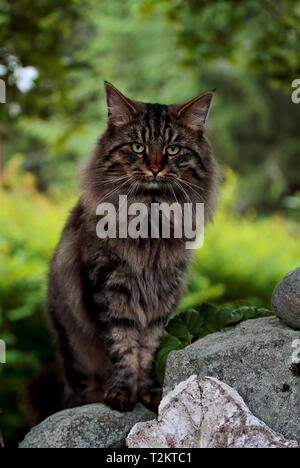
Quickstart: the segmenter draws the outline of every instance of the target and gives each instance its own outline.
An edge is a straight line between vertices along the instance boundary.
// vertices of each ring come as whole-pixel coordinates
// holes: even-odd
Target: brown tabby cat
[[[52,261],[48,288],[47,311],[58,345],[58,367],[43,374],[43,391],[40,380],[31,385],[35,407],[35,422],[60,409],[95,402],[102,402],[119,411],[131,410],[138,400],[151,409],[156,409],[161,398],[161,389],[155,375],[154,361],[162,336],[165,322],[179,301],[191,252],[185,249],[185,239],[169,238],[147,239],[137,238],[99,239],[96,234],[96,225],[100,218],[96,216],[96,207],[103,199],[117,206],[119,194],[128,194],[130,202],[142,202],[148,205],[155,202],[204,202],[207,219],[212,215],[215,203],[218,171],[210,146],[204,136],[204,126],[214,92],[209,91],[183,105],[146,104],[128,99],[107,81],[105,85],[108,109],[108,127],[100,139],[93,154],[83,169],[81,175],[83,195],[71,213]],[[54,373],[59,385],[54,387]]]

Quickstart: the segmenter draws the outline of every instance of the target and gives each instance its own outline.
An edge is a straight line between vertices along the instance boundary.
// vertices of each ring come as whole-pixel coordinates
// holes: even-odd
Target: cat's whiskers
[[[185,179],[180,178],[178,177],[179,180],[185,184],[189,186],[190,186],[190,188],[193,186],[197,188],[197,190],[199,190],[203,192],[204,192],[204,189],[198,185],[190,182]]]
[[[213,214],[213,211],[209,205],[203,197],[191,186],[189,182],[182,180],[184,179],[179,178],[178,179],[193,191],[198,198],[200,202],[205,204],[205,209],[209,209],[207,210],[211,213],[209,214]],[[203,189],[200,187],[198,187],[198,189]],[[193,185],[195,185],[194,183]]]
[[[189,196],[181,185],[178,181],[174,181],[180,189],[184,192],[186,196],[188,201],[192,204],[192,208],[194,214],[195,212],[195,203],[193,203]]]
[[[132,177],[128,175],[124,175],[124,176],[112,178],[113,179],[108,179],[104,181],[103,181],[98,185],[107,185],[109,184],[118,182],[127,178],[128,178]]]
[[[130,192],[128,196],[128,199],[131,195],[135,195],[136,191],[137,186],[138,188],[139,182],[140,181],[135,181],[133,184],[133,190],[131,191]]]
[[[169,183],[167,184],[170,190],[173,194],[174,198],[177,203],[178,204],[179,204],[178,200],[176,196],[175,192],[171,183]]]
[[[185,196],[188,201],[191,202],[191,200],[189,196],[178,180],[174,180],[175,184],[178,186],[181,191]]]
[[[194,192],[201,202],[202,201],[203,201],[200,194],[186,181],[182,180],[184,179],[179,178],[179,180]]]
[[[132,193],[134,188],[137,183],[138,182],[134,182],[129,188],[126,194],[125,195],[126,198],[125,198],[121,204],[122,205],[119,205],[116,215],[118,216],[119,211],[122,209],[126,201],[129,200],[130,196]]]
[[[113,189],[113,190],[109,192],[103,197],[99,203],[103,203],[101,202],[107,198],[107,197],[111,195],[117,191],[126,184],[130,182],[131,178],[131,176],[129,176],[128,179],[117,187]]]

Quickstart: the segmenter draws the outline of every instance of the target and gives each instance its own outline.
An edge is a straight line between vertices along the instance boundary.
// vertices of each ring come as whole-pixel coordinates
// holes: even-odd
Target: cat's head
[[[106,131],[100,139],[94,155],[87,167],[84,178],[84,185],[87,190],[92,190],[100,201],[102,193],[127,194],[135,198],[143,195],[159,193],[169,196],[170,200],[174,200],[211,203],[216,186],[217,168],[210,146],[204,136],[204,129],[214,92],[209,91],[184,104],[163,105],[159,104],[151,104],[135,101],[126,97],[111,84],[105,81],[108,112],[108,126]]]

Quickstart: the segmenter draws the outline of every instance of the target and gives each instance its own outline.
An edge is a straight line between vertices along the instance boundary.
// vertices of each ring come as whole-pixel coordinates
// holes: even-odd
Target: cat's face
[[[143,194],[163,193],[168,194],[173,201],[177,200],[198,202],[207,201],[215,183],[216,167],[210,147],[203,134],[206,119],[210,106],[214,91],[209,91],[183,105],[175,105],[148,104],[128,99],[109,83],[105,83],[108,111],[108,129],[100,140],[90,173],[94,179],[94,188],[97,184],[105,191],[116,188],[113,193],[129,194],[133,197]]]

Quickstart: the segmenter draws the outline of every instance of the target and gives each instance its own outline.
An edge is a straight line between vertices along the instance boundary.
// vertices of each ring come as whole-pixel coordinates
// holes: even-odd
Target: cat
[[[99,140],[93,153],[82,168],[80,177],[82,196],[70,215],[51,263],[47,299],[47,314],[58,348],[57,366],[49,368],[43,375],[44,388],[40,378],[31,384],[33,413],[35,424],[55,410],[96,402],[103,402],[117,411],[130,411],[138,401],[156,411],[161,398],[161,387],[155,374],[155,356],[160,344],[167,319],[175,309],[183,290],[186,273],[192,254],[185,247],[184,240],[172,236],[168,239],[118,238],[99,239],[96,234],[96,208],[102,200],[117,205],[119,194],[127,194],[129,202],[141,202],[147,205],[155,202],[204,203],[206,221],[212,218],[216,203],[219,175],[218,167],[209,144],[204,135],[204,126],[215,90],[209,91],[184,104],[164,105],[139,102],[126,97],[110,83],[105,82],[108,116],[107,128]]]

